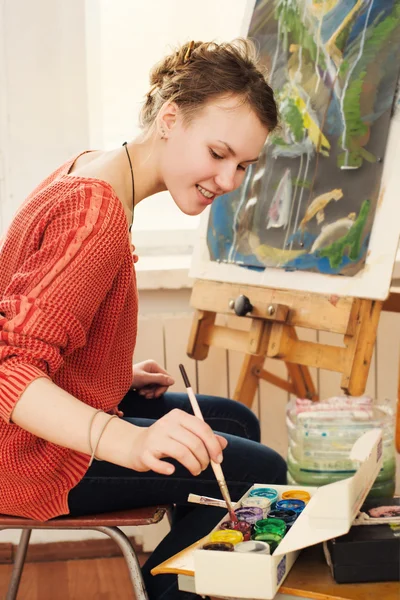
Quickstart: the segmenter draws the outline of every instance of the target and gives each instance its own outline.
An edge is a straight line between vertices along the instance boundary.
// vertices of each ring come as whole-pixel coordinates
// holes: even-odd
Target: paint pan
[[[265,554],[269,555],[271,553],[269,544],[266,542],[251,540],[249,541],[245,541],[235,545],[234,550],[235,552],[248,553]]]
[[[282,509],[276,509],[269,512],[268,517],[270,519],[279,519],[284,521],[288,528],[292,526],[297,517],[298,517],[299,513],[293,510],[289,509],[284,510]]]
[[[256,537],[257,535],[269,532],[279,535],[282,537],[285,535],[287,528],[286,524],[283,520],[276,518],[271,519],[267,518],[259,521],[255,524],[254,528],[253,539],[262,539]]]
[[[274,508],[277,510],[292,510],[298,513],[300,513],[305,507],[305,502],[301,500],[295,499],[285,499],[277,502]]]
[[[302,500],[306,504],[308,503],[310,499],[310,495],[307,491],[301,490],[291,490],[284,492],[282,495],[282,500],[288,500],[295,499]]]
[[[253,525],[259,520],[263,519],[263,509],[259,507],[243,507],[235,510],[236,517],[240,521],[244,521],[249,524]]]
[[[257,507],[262,509],[263,513],[262,518],[266,518],[271,507],[271,502],[268,498],[262,497],[253,496],[245,498],[242,503],[242,507],[246,508],[249,507]]]
[[[262,497],[266,498],[272,503],[277,501],[279,497],[278,493],[275,489],[266,487],[264,488],[257,488],[252,490],[249,495],[251,497]]]
[[[244,536],[240,531],[229,529],[224,530],[218,530],[211,533],[210,537],[210,541],[215,542],[227,542],[232,544],[236,544],[244,541]]]
[[[252,525],[244,521],[232,521],[228,520],[223,522],[220,526],[220,530],[232,530],[242,532],[244,541],[250,540],[252,531]]]
[[[265,542],[269,545],[270,549],[270,554],[272,554],[278,546],[282,539],[283,539],[283,535],[275,533],[269,532],[264,532],[254,535],[253,533],[253,541],[261,541]]]
[[[231,543],[225,542],[208,542],[201,547],[201,549],[205,550],[224,551],[233,551],[235,546]]]

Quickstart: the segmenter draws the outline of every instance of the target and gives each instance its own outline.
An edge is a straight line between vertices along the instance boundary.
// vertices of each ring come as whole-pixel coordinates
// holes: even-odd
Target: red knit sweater
[[[89,456],[46,441],[31,434],[10,421],[14,406],[28,385],[37,378],[45,376],[80,400],[106,412],[112,412],[128,390],[132,382],[132,362],[137,323],[137,291],[127,223],[123,207],[109,184],[100,180],[68,175],[75,158],[61,167],[34,190],[17,213],[0,247],[0,513],[45,520],[68,512],[67,493],[81,480],[88,468]]]

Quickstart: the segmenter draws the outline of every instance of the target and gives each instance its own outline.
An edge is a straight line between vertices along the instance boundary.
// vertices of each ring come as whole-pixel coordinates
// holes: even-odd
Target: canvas
[[[394,219],[396,204],[384,179],[389,176],[388,165],[393,158],[387,155],[388,134],[393,122],[394,101],[400,62],[400,0],[258,0],[252,8],[248,36],[256,41],[279,107],[281,127],[269,137],[258,163],[248,169],[243,185],[235,192],[217,198],[211,207],[205,239],[209,261],[219,264],[239,265],[263,275],[250,277],[255,283],[268,284],[277,277],[267,275],[277,270],[314,273],[349,279],[362,273],[375,246],[371,242],[371,233],[374,228],[376,249],[382,249],[383,224],[375,227],[378,207],[390,201],[391,207],[383,219]],[[397,246],[399,232],[396,226],[389,234],[390,226],[385,235],[393,235],[393,246]],[[391,262],[389,270],[394,266],[394,252],[386,252],[383,262]],[[314,288],[316,279],[306,276],[307,288]],[[219,279],[230,280],[228,272],[222,270]],[[333,291],[339,291],[342,284],[329,283]],[[233,279],[248,282],[249,277],[237,275]],[[278,276],[284,287],[291,287],[289,281]],[[376,297],[376,292],[365,292],[365,296]],[[358,296],[350,284],[351,293]]]

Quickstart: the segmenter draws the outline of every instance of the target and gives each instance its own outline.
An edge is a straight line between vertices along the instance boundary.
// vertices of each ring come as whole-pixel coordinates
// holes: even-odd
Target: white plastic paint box
[[[382,459],[382,447],[381,430],[375,429],[366,433],[357,440],[349,456],[358,466],[356,473],[350,478],[317,488],[300,486],[280,486],[265,484],[254,484],[239,501],[239,504],[255,488],[268,486],[276,489],[280,496],[285,491],[293,489],[305,490],[310,493],[311,499],[271,556],[263,555],[202,550],[201,546],[207,541],[207,537],[179,553],[152,570],[153,575],[165,573],[177,573],[179,588],[184,591],[194,591],[200,595],[272,600],[296,559],[301,549],[344,534],[348,532],[381,467]],[[218,523],[214,529],[220,528]]]

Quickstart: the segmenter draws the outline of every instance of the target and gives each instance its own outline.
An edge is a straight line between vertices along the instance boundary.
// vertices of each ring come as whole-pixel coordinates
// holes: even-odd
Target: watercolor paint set
[[[235,505],[235,511],[238,521],[233,521],[228,513],[207,536],[151,570],[152,574],[177,573],[179,590],[193,592],[203,596],[272,600],[295,561],[301,549],[346,534],[350,529],[382,465],[382,443],[381,430],[375,429],[361,436],[353,446],[350,457],[358,467],[354,475],[347,479],[319,487],[267,485],[255,483]]]

